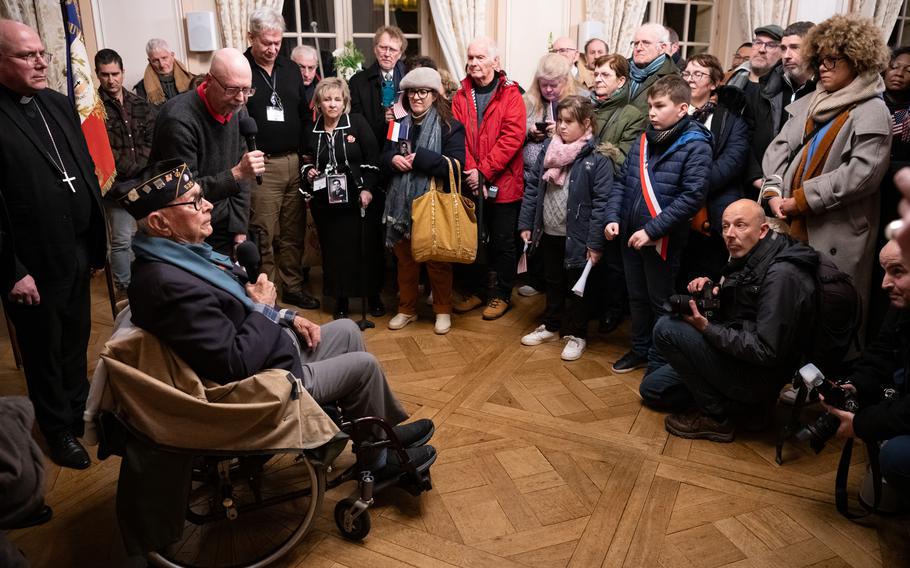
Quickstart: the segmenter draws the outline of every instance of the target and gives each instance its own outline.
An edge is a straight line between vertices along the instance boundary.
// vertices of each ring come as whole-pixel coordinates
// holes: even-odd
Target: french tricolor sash
[[[651,181],[648,168],[648,153],[647,155],[648,144],[646,134],[642,132],[640,144],[640,178],[643,197],[652,218],[656,218],[662,211]],[[668,236],[664,236],[657,240],[656,247],[658,252],[663,260],[667,260],[668,244]]]

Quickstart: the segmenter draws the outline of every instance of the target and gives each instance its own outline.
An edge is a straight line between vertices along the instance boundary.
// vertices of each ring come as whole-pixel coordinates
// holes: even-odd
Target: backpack
[[[845,359],[859,351],[858,331],[862,320],[860,299],[850,276],[839,269],[834,262],[820,254],[820,262],[816,275],[816,316],[814,320],[813,335],[807,342],[806,360],[815,364],[826,376],[833,377],[843,376],[845,372]]]

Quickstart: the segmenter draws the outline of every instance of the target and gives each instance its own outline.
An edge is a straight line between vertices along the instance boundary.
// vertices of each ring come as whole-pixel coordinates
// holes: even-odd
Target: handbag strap
[[[450,186],[452,193],[456,193],[459,198],[461,195],[461,182],[462,178],[461,171],[461,164],[457,159],[453,159],[443,155],[443,157],[446,161],[448,165]],[[452,166],[454,161],[454,167]]]

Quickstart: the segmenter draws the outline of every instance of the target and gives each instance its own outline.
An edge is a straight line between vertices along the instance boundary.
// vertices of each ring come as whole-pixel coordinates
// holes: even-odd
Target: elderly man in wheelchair
[[[364,514],[374,491],[396,483],[416,494],[430,487],[428,468],[436,459],[435,449],[427,444],[435,428],[428,418],[401,425],[407,415],[391,391],[377,359],[365,351],[360,329],[347,318],[319,326],[288,309],[277,308],[275,287],[264,274],[250,275],[204,242],[212,232],[211,213],[213,207],[185,164],[176,159],[149,166],[138,185],[113,197],[137,220],[138,230],[133,242],[135,259],[126,315],[140,329],[119,339],[117,330],[103,355],[107,386],[93,385],[93,398],[107,400],[90,408],[89,416],[99,406],[115,411],[101,414],[102,455],[117,447],[124,456],[117,499],[118,517],[129,554],[155,551],[151,558],[161,565],[266,565],[302,538],[325,489],[325,471],[338,453],[338,430],[319,406],[339,411],[341,431],[353,439],[357,463],[328,486],[355,478],[361,489],[336,507],[336,521],[347,538],[362,538],[369,530],[369,517]],[[197,527],[209,530],[208,539],[243,533],[238,542],[204,551]],[[187,520],[184,527],[151,526],[156,516],[165,519],[178,507]],[[270,504],[278,504],[280,522],[267,524],[259,515]],[[257,539],[281,544],[269,552],[251,551]],[[243,531],[233,520],[247,516]],[[299,517],[293,524],[284,520],[288,514]],[[124,327],[121,316],[114,328]]]

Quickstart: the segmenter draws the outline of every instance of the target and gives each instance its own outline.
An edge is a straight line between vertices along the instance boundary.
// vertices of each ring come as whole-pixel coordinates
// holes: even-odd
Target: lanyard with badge
[[[271,93],[269,103],[266,107],[266,117],[267,121],[276,122],[284,122],[284,112],[282,103],[277,91],[277,76],[278,70],[274,67],[271,80],[260,70],[258,70],[261,75],[270,89]]]

